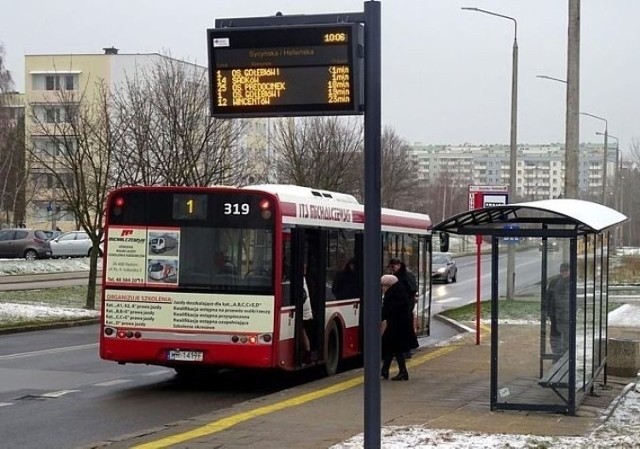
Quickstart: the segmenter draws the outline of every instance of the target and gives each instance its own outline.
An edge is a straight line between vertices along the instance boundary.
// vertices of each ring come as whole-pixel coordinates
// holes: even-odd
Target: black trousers
[[[383,356],[383,361],[382,372],[388,373],[393,359],[395,357],[397,362],[400,373],[407,373],[407,369],[406,364],[405,357],[403,352],[398,352],[394,353],[385,353]]]

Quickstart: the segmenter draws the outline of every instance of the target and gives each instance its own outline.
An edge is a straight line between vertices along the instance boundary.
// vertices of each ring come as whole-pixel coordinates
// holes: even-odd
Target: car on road
[[[439,281],[447,283],[457,282],[457,266],[455,260],[451,254],[443,253],[434,253],[432,257],[432,281],[435,282]]]
[[[93,244],[88,234],[84,231],[69,231],[49,241],[51,248],[53,257],[88,257]],[[102,247],[99,250],[99,256],[102,256]]]
[[[558,251],[560,248],[559,242],[557,240],[553,239],[548,239],[547,242],[547,251],[549,252],[554,251]],[[542,241],[540,241],[539,244],[539,251],[543,251],[544,250],[544,246]]]
[[[24,258],[28,260],[33,260],[41,258],[48,258],[52,256],[52,251],[45,232],[41,230],[36,230],[21,228],[16,229],[8,229],[0,230],[0,258]]]

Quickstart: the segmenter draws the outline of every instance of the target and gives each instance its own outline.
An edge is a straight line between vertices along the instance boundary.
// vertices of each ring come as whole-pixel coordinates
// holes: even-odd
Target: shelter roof
[[[611,208],[597,203],[574,199],[550,199],[536,201],[493,206],[467,211],[451,217],[435,225],[433,230],[461,234],[495,234],[507,229],[521,228],[531,230],[535,229],[560,228],[571,231],[575,234],[587,234],[598,233],[622,223],[628,219],[625,215]]]

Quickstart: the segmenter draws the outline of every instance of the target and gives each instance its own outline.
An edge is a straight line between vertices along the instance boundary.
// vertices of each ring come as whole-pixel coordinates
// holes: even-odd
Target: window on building
[[[50,124],[53,123],[57,123],[59,120],[59,111],[55,108],[45,108],[45,122]]]
[[[58,90],[59,88],[59,78],[53,75],[49,75],[45,77],[45,89],[50,91],[53,90]]]
[[[76,76],[72,74],[68,74],[64,75],[45,75],[45,90],[51,91],[54,90],[74,90],[76,86]]]

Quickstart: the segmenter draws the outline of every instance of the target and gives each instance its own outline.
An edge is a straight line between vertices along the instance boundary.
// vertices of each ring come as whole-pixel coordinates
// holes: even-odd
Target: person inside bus
[[[303,363],[307,364],[317,360],[317,353],[312,350],[311,341],[309,337],[313,328],[313,312],[310,299],[309,291],[304,274],[303,274],[303,288],[302,293],[303,297],[302,314],[303,323],[302,330]]]
[[[389,371],[392,360],[395,356],[399,370],[398,374],[390,379],[394,381],[409,380],[405,357],[405,353],[418,347],[418,341],[413,328],[413,301],[410,301],[404,285],[393,275],[383,275],[380,281],[383,294],[383,299],[381,316],[382,320],[381,324],[382,340],[381,345],[382,349],[383,363],[381,371],[381,377],[389,380]]]
[[[357,298],[359,294],[358,274],[356,271],[355,262],[355,258],[351,258],[347,263],[342,271],[337,274],[333,282],[331,290],[337,300]]]

